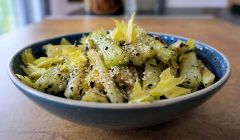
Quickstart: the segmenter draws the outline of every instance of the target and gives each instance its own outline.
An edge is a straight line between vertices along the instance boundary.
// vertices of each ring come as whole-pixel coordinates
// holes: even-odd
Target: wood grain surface
[[[25,139],[40,140],[64,140],[81,139],[86,140],[114,140],[151,139],[190,140],[194,139],[201,140],[219,139],[234,140],[240,139],[240,48],[240,27],[217,19],[156,19],[152,18],[142,19],[137,19],[136,23],[144,27],[147,31],[167,33],[193,38],[206,43],[216,48],[226,55],[231,64],[231,73],[230,78],[224,87],[213,97],[198,108],[177,119],[167,123],[147,128],[132,130],[106,130],[79,125],[64,120],[50,114],[25,97],[10,81],[7,74],[8,61],[14,53],[25,46],[37,41],[61,35],[95,30],[100,28],[109,29],[113,28],[113,22],[109,19],[102,18],[98,19],[51,20],[47,20],[7,34],[0,36],[0,127],[0,140],[20,140]]]

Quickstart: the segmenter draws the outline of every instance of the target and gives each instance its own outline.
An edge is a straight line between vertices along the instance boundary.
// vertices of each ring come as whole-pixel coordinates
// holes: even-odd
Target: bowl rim
[[[139,109],[157,107],[164,106],[172,104],[183,101],[200,96],[204,94],[208,94],[211,91],[219,87],[226,82],[229,77],[230,73],[230,63],[226,56],[223,55],[220,51],[205,43],[195,40],[196,43],[201,44],[213,50],[219,54],[224,60],[227,66],[226,72],[217,82],[212,85],[208,87],[194,92],[190,94],[185,95],[174,98],[162,100],[158,100],[150,103],[131,103],[133,104],[125,103],[117,103],[119,104],[111,103],[105,103],[87,102],[68,99],[48,94],[45,93],[32,88],[26,85],[17,78],[13,71],[12,67],[15,56],[25,49],[30,47],[32,45],[64,37],[68,36],[72,36],[89,33],[90,32],[79,32],[81,33],[68,34],[54,37],[36,42],[26,46],[19,50],[14,53],[15,54],[11,56],[10,62],[9,60],[8,74],[13,83],[21,89],[24,89],[27,93],[25,94],[31,94],[39,98],[47,100],[52,102],[78,107],[94,108],[103,109]],[[188,40],[189,38],[176,35],[167,34],[167,33],[148,32],[148,33],[158,35],[166,36],[184,39],[184,40]]]

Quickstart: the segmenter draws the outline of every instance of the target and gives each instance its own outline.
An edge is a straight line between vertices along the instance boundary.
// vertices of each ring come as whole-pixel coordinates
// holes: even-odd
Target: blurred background
[[[138,17],[142,16],[146,17],[150,16],[165,17],[169,18],[173,17],[184,18],[186,17],[191,18],[209,18],[216,17],[238,25],[240,25],[240,0],[121,0],[56,0],[0,0],[0,35],[19,28],[23,27],[27,25],[36,23],[47,18],[72,18],[70,17],[79,18],[88,18],[102,16],[129,16],[135,10]]]

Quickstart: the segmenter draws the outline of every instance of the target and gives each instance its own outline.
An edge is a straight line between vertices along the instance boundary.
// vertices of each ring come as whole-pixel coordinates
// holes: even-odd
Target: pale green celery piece
[[[139,82],[139,81],[138,79],[135,83],[134,87],[132,92],[133,92],[130,98],[130,99],[134,99],[144,96],[144,93],[141,86]]]
[[[46,57],[40,57],[40,58],[33,62],[33,65],[34,63],[36,67],[41,68],[47,68],[47,69],[51,67],[52,65],[60,62],[63,61],[63,58],[57,57],[52,58]]]
[[[133,44],[126,45],[122,47],[126,53],[130,56],[130,60],[132,61],[134,65],[139,66],[143,65],[146,61],[146,60],[155,56],[156,55],[156,51],[153,46],[155,46],[149,42],[153,40],[149,40],[149,36],[147,35],[142,31],[140,32],[139,33],[139,39],[132,43]]]
[[[196,53],[192,51],[188,53],[186,53],[181,55],[179,59],[180,65],[180,76],[182,77],[186,77],[183,83],[181,84],[185,87],[190,88],[194,90],[196,90],[200,85],[202,80],[201,73],[200,69],[199,69],[197,60]]]
[[[34,56],[32,55],[32,51],[29,47],[28,49],[24,50],[21,55],[21,58],[25,66],[29,65],[27,64],[32,64],[34,60],[36,60]]]
[[[119,66],[119,65],[128,63],[129,59],[127,54],[118,46],[116,42],[107,37],[100,34],[101,35],[92,35],[92,38],[94,42],[97,46],[101,52],[103,56],[104,61],[107,67],[110,68],[112,67],[110,66]]]
[[[183,87],[174,87],[168,91],[169,92],[164,94],[164,96],[167,98],[176,98],[176,97],[185,95],[191,93],[191,90],[189,89],[187,89]]]
[[[136,79],[138,79],[138,76],[136,68],[133,66],[118,66],[120,67],[114,66],[116,67],[111,67],[111,70],[110,68],[109,73],[111,73],[111,77],[114,77],[114,81],[118,84],[123,83],[128,86],[133,87],[133,86],[135,83]]]
[[[102,81],[100,81],[104,87],[106,92],[107,92],[106,94],[112,103],[119,103],[123,102],[123,98],[120,93],[120,92],[110,75],[108,71],[108,69],[105,64],[98,52],[96,50],[90,49],[88,53],[88,55],[90,62],[94,64],[99,73],[99,79]]]
[[[155,100],[156,99],[147,92],[143,91],[141,86],[138,80],[137,80],[134,85],[132,93],[130,97],[130,99],[129,103],[138,103],[147,102],[151,102]]]
[[[145,63],[146,59],[144,56],[137,48],[130,44],[131,45],[126,45],[122,46],[122,48],[127,55],[129,56],[129,60],[132,61],[135,66],[141,66]]]
[[[179,54],[185,53],[190,51],[194,50],[195,46],[195,43],[193,39],[190,39],[186,42],[179,40],[178,41],[174,43],[169,46],[170,49],[173,50]]]
[[[96,46],[91,38],[91,35],[87,36],[83,36],[80,40],[80,45],[78,45],[78,49],[79,47],[81,51],[84,52],[88,51],[90,49],[95,49],[96,47]]]
[[[167,64],[170,69],[171,69],[171,72],[174,76],[178,76],[179,75],[178,72],[180,68],[180,67],[176,60],[172,59],[167,63]]]
[[[23,65],[20,66],[22,70],[23,70],[25,74],[29,75],[31,73],[29,69]]]
[[[161,61],[166,64],[168,62],[172,59],[176,59],[176,53],[168,48],[165,48],[163,44],[158,40],[157,40],[154,38],[148,35],[146,35],[145,38],[146,42],[148,42],[150,46],[154,47],[153,48],[156,52],[157,58]]]
[[[69,78],[67,73],[61,71],[60,68],[56,67],[52,67],[39,78],[34,84],[34,88],[41,91],[49,94],[53,94],[55,95],[60,93],[64,91],[66,91],[65,90],[67,86],[68,78]]]
[[[90,37],[87,37],[85,41],[84,48],[85,46],[85,51],[91,49],[96,49],[96,46],[93,41]]]
[[[142,53],[145,60],[146,60],[155,56],[156,55],[156,51],[153,46],[152,42],[155,42],[152,40],[156,40],[145,33],[139,33],[140,35],[139,34],[139,38],[134,44],[133,42],[132,46],[138,49],[141,55]]]
[[[171,50],[167,48],[163,48],[162,44],[159,42],[154,45],[154,49],[156,50],[157,54],[157,58],[164,63],[166,63],[170,61],[171,59],[172,58],[176,55],[175,52],[174,52]]]
[[[30,78],[31,77],[25,76],[21,76],[23,75],[16,74],[16,75],[22,82],[31,87],[33,87],[34,83],[33,82]]]
[[[83,101],[90,102],[95,102],[104,103],[108,103],[108,101],[106,97],[99,95],[100,91],[100,90],[96,88],[89,88],[91,89],[87,90],[81,100]]]
[[[83,77],[82,72],[78,71],[73,71],[72,73],[71,71],[68,82],[66,89],[64,93],[65,97],[68,98],[78,100],[82,99],[81,98],[80,91],[83,87],[82,86],[83,80],[82,82]]]
[[[154,58],[152,58],[148,60],[145,64],[144,78],[143,81],[143,90],[147,91],[155,87],[159,81],[160,80],[159,76],[160,76],[162,70],[160,66],[158,65],[156,59]]]
[[[60,42],[60,45],[72,45],[66,38],[62,38]]]
[[[29,64],[27,68],[29,70],[29,74],[28,74],[31,78],[36,79],[37,79],[44,74],[47,70],[48,69],[43,68],[39,68],[31,64]]]
[[[156,100],[154,97],[148,94],[144,95],[138,98],[130,100],[131,101],[127,102],[131,104],[132,103],[149,103],[154,101],[155,100]]]
[[[80,40],[81,41],[79,41],[81,45],[84,45],[86,43],[86,39],[89,37],[85,35],[83,35]]]
[[[205,66],[201,60],[198,60],[198,64],[200,68],[202,78],[202,82],[205,87],[207,87],[213,84],[214,83],[215,75]]]

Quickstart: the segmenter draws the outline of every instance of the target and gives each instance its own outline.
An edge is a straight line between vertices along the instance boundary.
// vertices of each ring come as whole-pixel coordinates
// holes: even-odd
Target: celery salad
[[[26,75],[15,74],[21,81],[30,87],[48,94],[75,100],[90,102],[111,103],[132,103],[151,102],[185,95],[205,87],[209,86],[214,83],[215,75],[197,58],[194,46],[194,40],[190,39],[187,41],[178,41],[170,45],[165,43],[157,36],[147,34],[144,29],[134,24],[133,22],[134,14],[127,23],[123,21],[114,20],[116,26],[112,31],[98,30],[82,37],[78,44],[72,44],[64,37],[58,45],[48,44],[42,47],[46,55],[39,58],[34,57],[30,48],[23,51],[21,57],[23,64],[21,67]]]

